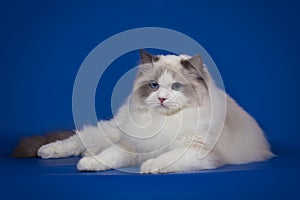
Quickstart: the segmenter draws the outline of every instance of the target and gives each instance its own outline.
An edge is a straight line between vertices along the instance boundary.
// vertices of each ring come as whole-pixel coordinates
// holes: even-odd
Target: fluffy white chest
[[[207,124],[206,120],[201,120],[200,113],[195,109],[185,109],[185,110],[169,116],[163,115],[159,113],[153,112],[140,112],[132,113],[129,115],[126,114],[122,116],[123,121],[117,125],[121,130],[123,135],[122,136],[123,140],[128,146],[128,148],[137,153],[148,153],[162,151],[163,149],[167,149],[171,147],[175,144],[175,142],[181,139],[183,135],[190,134],[197,134],[207,128]]]

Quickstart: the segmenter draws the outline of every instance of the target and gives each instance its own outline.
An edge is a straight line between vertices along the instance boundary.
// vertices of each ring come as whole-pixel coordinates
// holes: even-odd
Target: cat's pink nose
[[[160,97],[158,98],[161,103],[163,103],[166,99],[167,98],[162,98]]]

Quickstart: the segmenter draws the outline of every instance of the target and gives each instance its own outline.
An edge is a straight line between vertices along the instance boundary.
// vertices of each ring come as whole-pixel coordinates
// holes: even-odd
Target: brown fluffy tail
[[[74,131],[59,131],[51,133],[44,135],[46,136],[40,136],[40,135],[29,137],[23,138],[21,139],[16,147],[13,152],[12,157],[17,158],[23,158],[38,157],[37,152],[39,148],[43,145],[60,140],[62,140],[74,135]]]

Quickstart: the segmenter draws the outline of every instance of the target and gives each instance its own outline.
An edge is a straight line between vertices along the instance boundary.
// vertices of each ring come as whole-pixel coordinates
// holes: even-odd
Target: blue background
[[[299,177],[300,134],[299,117],[300,108],[299,81],[300,63],[299,59],[300,7],[297,1],[170,1],[103,1],[2,1],[0,7],[1,30],[0,35],[0,89],[1,93],[0,104],[0,140],[1,174],[7,185],[1,189],[9,198],[26,197],[63,197],[67,198],[78,197],[133,197],[137,198],[158,196],[182,199],[182,197],[217,198],[299,198],[298,183]],[[234,170],[230,172],[218,171],[180,175],[143,176],[133,175],[129,176],[109,175],[104,177],[94,176],[82,176],[75,170],[74,159],[47,161],[37,159],[19,160],[8,158],[14,146],[20,137],[56,130],[74,128],[72,113],[72,88],[79,66],[90,51],[103,40],[119,32],[134,28],[149,26],[163,27],[176,30],[188,35],[198,41],[209,53],[219,68],[227,91],[243,107],[256,118],[265,131],[278,158],[258,165],[258,169],[252,170],[253,165],[248,165],[246,170]],[[102,119],[110,118],[110,96],[115,82],[120,75],[138,63],[138,52],[134,51],[121,57],[112,64],[98,85],[103,89],[96,95],[98,116]],[[55,176],[63,172],[71,176]]]

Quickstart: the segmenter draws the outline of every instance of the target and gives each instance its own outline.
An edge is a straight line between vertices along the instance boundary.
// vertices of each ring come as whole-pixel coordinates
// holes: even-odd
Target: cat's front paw
[[[49,143],[51,144],[47,144],[40,147],[37,153],[38,156],[44,159],[53,158],[58,158],[63,156],[61,156],[61,152],[62,150],[53,143]]]
[[[157,159],[150,159],[148,160],[141,165],[140,169],[140,173],[145,174],[152,174],[165,173],[162,170],[161,164],[159,160]]]
[[[104,165],[97,157],[91,156],[89,157],[83,157],[82,160],[81,158],[77,164],[77,169],[80,171],[101,171],[109,169],[109,167]]]

